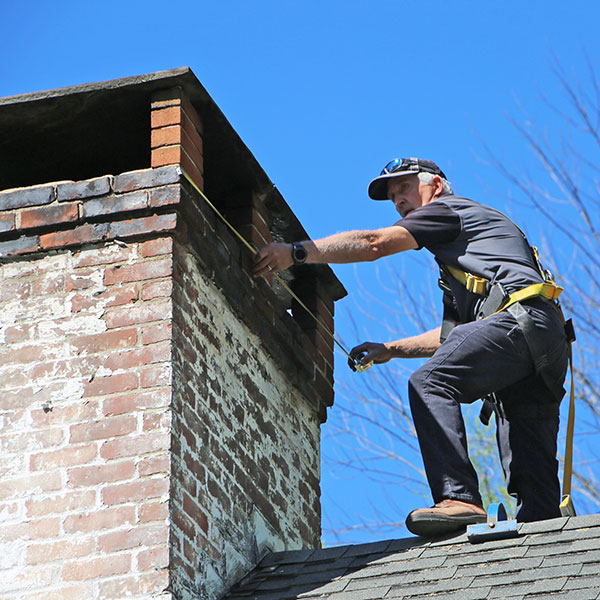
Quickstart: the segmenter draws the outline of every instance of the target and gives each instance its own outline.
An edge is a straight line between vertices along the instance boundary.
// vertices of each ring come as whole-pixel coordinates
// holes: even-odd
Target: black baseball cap
[[[427,172],[447,180],[447,178],[441,169],[432,161],[425,159],[411,158],[398,158],[391,161],[384,167],[379,176],[371,181],[368,187],[368,193],[369,197],[375,200],[388,200],[387,185],[387,179],[404,175],[416,174],[420,172]]]

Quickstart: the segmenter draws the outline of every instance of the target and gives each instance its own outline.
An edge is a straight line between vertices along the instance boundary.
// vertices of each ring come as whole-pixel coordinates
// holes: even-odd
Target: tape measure
[[[328,327],[321,318],[314,314],[306,305],[290,288],[285,281],[277,273],[273,272],[272,274],[282,286],[298,303],[324,330],[327,334],[348,358],[348,364],[353,371],[361,373],[367,370],[373,365],[373,361],[363,364],[360,362],[366,354],[362,353],[353,358]],[[243,244],[254,256],[259,251],[243,237],[208,198],[187,174],[182,168],[182,173],[185,178],[200,195],[222,221]]]

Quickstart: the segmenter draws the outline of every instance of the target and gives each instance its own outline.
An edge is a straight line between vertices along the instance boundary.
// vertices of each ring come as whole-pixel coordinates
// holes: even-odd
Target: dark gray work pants
[[[432,358],[412,375],[409,381],[409,399],[427,476],[435,503],[448,497],[481,505],[477,475],[468,457],[467,440],[460,404],[473,402],[495,392],[506,414],[506,419],[496,414],[498,448],[509,493],[517,498],[517,521],[535,521],[559,516],[560,493],[557,458],[558,414],[552,415],[551,404],[556,401],[535,370],[525,338],[514,317],[509,312],[502,312],[486,319],[461,325],[455,328]],[[554,391],[560,398],[568,361],[568,347],[561,318],[554,309],[542,300],[536,299],[523,305],[539,327],[555,381]],[[538,415],[535,407],[541,407]]]

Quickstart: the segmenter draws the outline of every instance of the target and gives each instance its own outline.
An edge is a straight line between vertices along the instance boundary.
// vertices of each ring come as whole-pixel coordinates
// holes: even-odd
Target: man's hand
[[[365,342],[353,348],[350,352],[350,357],[355,362],[358,358],[358,363],[362,365],[366,365],[371,362],[378,364],[381,364],[389,361],[393,357],[392,353],[384,343]],[[348,365],[355,371],[354,364]]]
[[[273,242],[262,248],[254,257],[254,263],[253,276],[256,278],[263,276],[267,278],[274,272],[281,271],[293,265],[292,252],[292,244],[280,243]]]

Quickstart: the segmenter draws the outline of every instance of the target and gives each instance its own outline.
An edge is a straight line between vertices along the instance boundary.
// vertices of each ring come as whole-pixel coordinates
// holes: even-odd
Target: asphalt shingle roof
[[[267,555],[253,571],[231,590],[224,600],[359,600],[441,598],[445,600],[475,600],[500,598],[521,599],[600,600],[600,514],[580,517],[562,518],[520,525],[518,538],[485,541],[475,544],[468,541],[466,534],[428,541],[418,538],[391,540],[366,544],[282,552]]]

